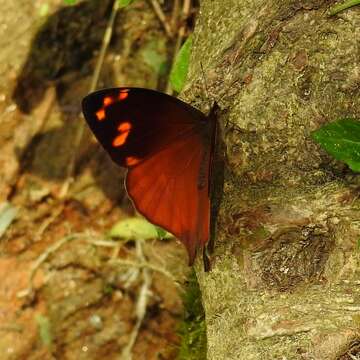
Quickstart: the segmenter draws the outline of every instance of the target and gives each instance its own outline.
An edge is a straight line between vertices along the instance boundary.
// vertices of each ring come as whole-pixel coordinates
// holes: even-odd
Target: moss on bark
[[[360,234],[360,203],[358,197],[359,178],[343,165],[327,156],[310,138],[310,133],[325,123],[341,117],[360,117],[359,23],[360,9],[356,7],[331,18],[325,14],[332,1],[287,1],[277,2],[225,0],[221,1],[203,0],[194,38],[194,50],[187,89],[183,95],[205,109],[200,61],[204,67],[211,98],[219,103],[223,110],[220,119],[227,148],[227,166],[224,198],[218,221],[217,247],[212,260],[214,269],[209,273],[198,272],[206,314],[209,359],[335,359],[345,353],[359,334],[360,293],[357,285],[359,281],[359,255],[357,244]]]

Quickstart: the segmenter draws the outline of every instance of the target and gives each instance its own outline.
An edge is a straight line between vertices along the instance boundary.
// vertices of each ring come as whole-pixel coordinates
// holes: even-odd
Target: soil
[[[131,352],[133,359],[175,359],[179,342],[177,327],[182,315],[182,304],[179,290],[188,273],[187,258],[183,248],[175,239],[141,241],[141,248],[149,267],[139,267],[139,245],[132,241],[109,241],[105,235],[116,222],[136,215],[123,186],[125,172],[114,165],[94,140],[86,128],[82,143],[78,148],[74,144],[77,130],[83,123],[80,108],[81,99],[87,94],[112,4],[109,0],[80,2],[74,6],[65,6],[63,1],[18,1],[13,3],[2,1],[4,29],[0,29],[0,41],[4,49],[0,67],[0,144],[2,151],[0,157],[0,203],[5,200],[17,209],[17,216],[0,239],[0,334],[0,360],[37,359],[119,359],[120,354],[129,342],[137,322],[136,307],[145,279],[145,272],[150,276],[150,286],[146,294],[145,314]],[[166,38],[160,22],[146,1],[139,0],[118,14],[111,45],[105,58],[98,87],[113,86],[138,86],[154,88],[164,87],[171,58],[173,40]],[[75,155],[76,159],[72,180],[67,191],[69,165]],[[42,259],[32,281],[30,277],[38,258]],[[129,260],[127,264],[117,264],[114,259]]]

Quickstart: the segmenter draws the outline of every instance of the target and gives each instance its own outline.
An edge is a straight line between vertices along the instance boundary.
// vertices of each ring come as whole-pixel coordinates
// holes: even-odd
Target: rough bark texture
[[[310,139],[310,132],[340,117],[360,117],[360,72],[359,68],[360,8],[353,8],[331,18],[325,14],[332,2],[321,1],[203,0],[195,34],[194,49],[188,89],[183,95],[194,101],[195,94],[203,93],[203,78],[199,67],[202,61],[211,98],[215,99],[224,111],[220,115],[227,152],[224,196],[218,221],[217,243],[211,273],[203,273],[199,262],[198,273],[206,314],[209,359],[336,359],[347,353],[359,339],[360,327],[359,252],[357,244],[360,234],[359,178],[339,162],[333,160]]]

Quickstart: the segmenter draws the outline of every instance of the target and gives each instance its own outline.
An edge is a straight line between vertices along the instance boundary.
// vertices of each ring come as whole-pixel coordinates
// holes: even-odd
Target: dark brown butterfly
[[[128,169],[126,180],[126,189],[136,208],[145,218],[175,235],[186,247],[189,257],[189,265],[193,264],[198,249],[203,248],[209,239],[210,227],[210,187],[217,123],[214,108],[207,117],[202,112],[174,97],[153,90],[138,88],[110,88],[91,93],[83,99],[82,106],[86,121],[98,140],[116,164]]]

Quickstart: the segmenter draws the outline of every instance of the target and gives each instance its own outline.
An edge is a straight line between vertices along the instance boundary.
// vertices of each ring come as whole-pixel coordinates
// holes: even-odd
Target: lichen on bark
[[[201,287],[206,315],[209,359],[337,359],[359,339],[360,292],[359,288],[359,255],[357,244],[360,234],[359,178],[342,164],[330,158],[311,140],[310,133],[324,124],[340,117],[360,118],[359,20],[360,9],[355,7],[332,18],[325,14],[332,1],[285,1],[279,2],[226,0],[222,1],[203,0],[194,36],[194,45],[188,85],[183,95],[201,108],[205,108],[203,76],[199,66],[202,62],[211,99],[219,103],[222,110],[219,115],[227,158],[223,201],[218,220],[217,243],[210,273],[203,273],[199,262],[197,272]]]

